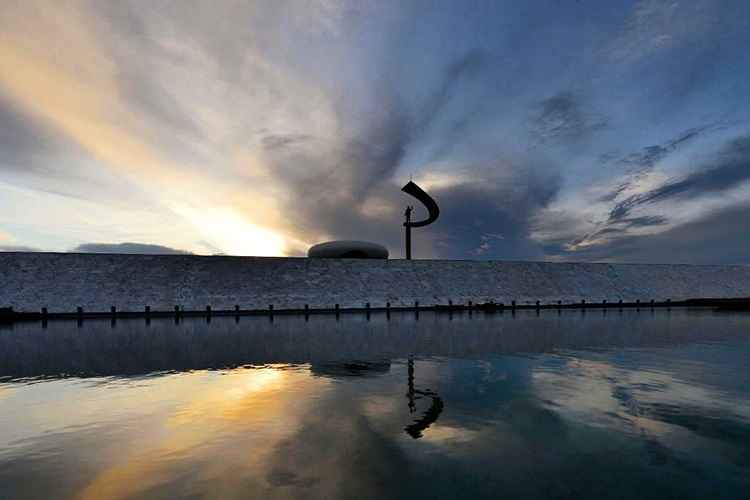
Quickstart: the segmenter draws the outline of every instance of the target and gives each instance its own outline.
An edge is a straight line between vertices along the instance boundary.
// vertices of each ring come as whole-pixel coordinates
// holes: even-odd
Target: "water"
[[[625,312],[576,311],[483,315],[414,313],[386,315],[296,318],[223,318],[184,320],[122,321],[50,322],[46,329],[35,323],[0,327],[0,499],[44,499],[421,498],[747,498],[750,487],[750,315],[688,310]]]

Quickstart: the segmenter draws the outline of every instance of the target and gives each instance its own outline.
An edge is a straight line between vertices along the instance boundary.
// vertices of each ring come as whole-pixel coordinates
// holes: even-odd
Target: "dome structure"
[[[308,250],[308,258],[348,258],[371,259],[387,259],[389,255],[387,248],[376,243],[360,241],[349,241],[342,240],[321,243],[313,246]]]

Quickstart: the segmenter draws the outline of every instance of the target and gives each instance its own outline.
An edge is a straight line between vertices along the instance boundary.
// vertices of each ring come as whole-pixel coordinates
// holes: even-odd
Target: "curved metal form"
[[[440,211],[438,206],[434,199],[430,196],[416,184],[410,180],[401,190],[418,199],[426,208],[428,212],[428,218],[420,221],[412,222],[411,220],[412,206],[407,206],[404,214],[405,218],[404,226],[405,228],[405,256],[407,260],[411,260],[411,228],[416,227],[423,227],[428,225],[435,221],[439,217]]]
[[[421,221],[412,222],[408,221],[404,223],[404,226],[415,227],[421,227],[429,225],[439,217],[440,211],[438,206],[434,199],[431,197],[415,183],[413,181],[409,181],[401,190],[418,199],[428,210],[428,218]]]

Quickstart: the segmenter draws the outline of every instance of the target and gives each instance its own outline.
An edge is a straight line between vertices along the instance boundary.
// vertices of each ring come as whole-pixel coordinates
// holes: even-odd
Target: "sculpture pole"
[[[414,208],[411,206],[407,206],[405,213],[405,221],[404,225],[405,229],[405,255],[406,260],[411,260],[411,212]]]

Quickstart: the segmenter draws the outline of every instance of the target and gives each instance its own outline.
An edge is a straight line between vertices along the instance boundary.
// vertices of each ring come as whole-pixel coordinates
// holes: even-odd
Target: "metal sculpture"
[[[411,222],[411,214],[413,210],[413,206],[407,206],[404,214],[405,218],[404,226],[405,228],[405,237],[406,259],[411,261],[411,228],[418,227],[424,227],[434,222],[439,217],[440,211],[438,206],[434,199],[430,196],[415,183],[410,181],[401,189],[406,193],[418,199],[424,205],[428,212],[428,216],[425,220]]]

